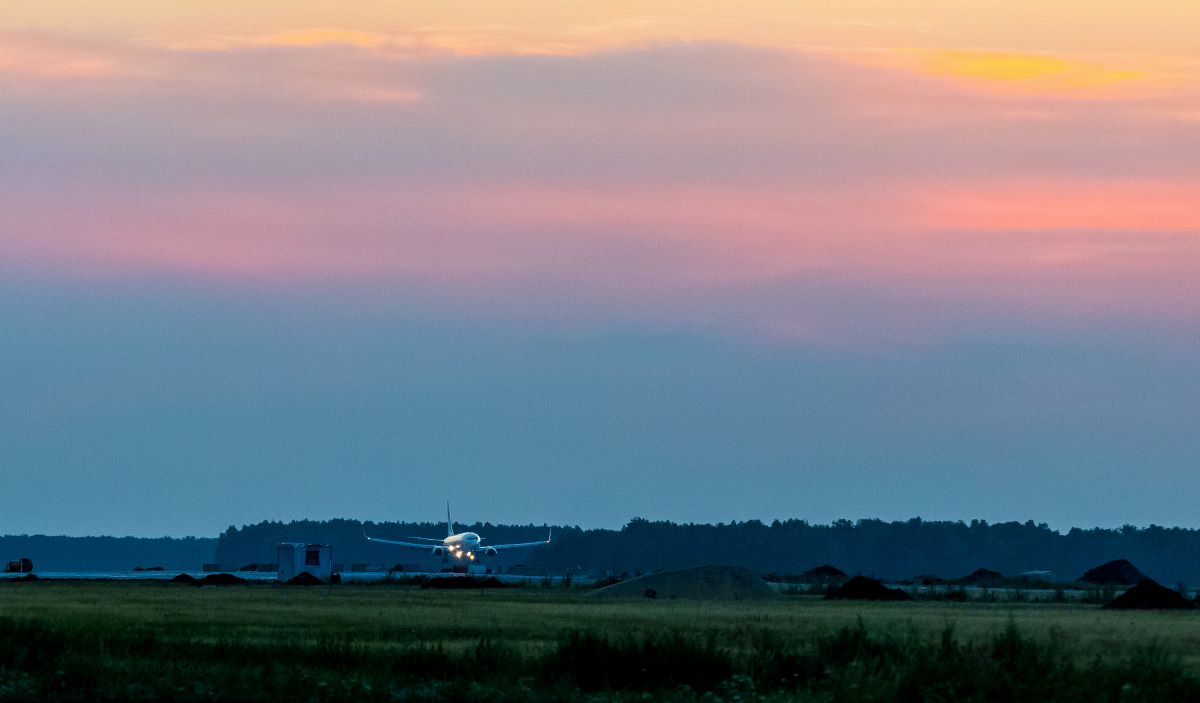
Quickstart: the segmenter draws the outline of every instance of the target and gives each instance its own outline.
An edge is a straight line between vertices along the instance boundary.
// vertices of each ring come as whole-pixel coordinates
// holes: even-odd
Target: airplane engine
[[[434,547],[432,550],[432,555],[439,558],[445,555],[445,550],[441,547]]]
[[[487,547],[484,552],[485,556],[490,557],[494,557],[498,555],[498,550],[493,547]]]

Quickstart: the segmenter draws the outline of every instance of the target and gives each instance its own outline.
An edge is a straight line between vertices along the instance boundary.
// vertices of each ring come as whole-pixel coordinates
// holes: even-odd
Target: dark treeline
[[[768,524],[756,521],[715,524],[679,524],[635,519],[619,530],[555,527],[554,543],[545,548],[507,554],[498,562],[502,567],[519,563],[551,569],[628,572],[721,563],[746,566],[761,572],[796,573],[827,562],[847,571],[897,580],[926,575],[955,578],[984,566],[1011,576],[1029,570],[1051,570],[1060,581],[1072,581],[1089,568],[1117,557],[1131,560],[1145,573],[1165,583],[1200,584],[1200,530],[1159,527],[1054,531],[1042,523],[932,522],[916,518],[908,521],[846,520],[818,526],[799,519]],[[398,563],[429,567],[439,564],[431,556],[365,541],[362,522],[348,520],[269,522],[229,529],[218,538],[59,537],[38,535],[0,537],[0,562],[29,556],[38,571],[110,571],[155,566],[171,569],[198,569],[202,563],[215,562],[231,567],[275,561],[276,544],[283,541],[332,543],[337,563],[363,563],[390,566]],[[456,529],[477,531],[490,543],[526,542],[545,538],[546,526],[512,526],[478,523],[456,525]],[[444,536],[443,523],[366,523],[368,534],[388,538]]]
[[[828,562],[852,574],[860,573],[894,580],[929,575],[955,579],[983,566],[1010,575],[1033,570],[1052,571],[1058,581],[1073,581],[1089,568],[1116,558],[1130,559],[1145,573],[1165,583],[1200,583],[1200,530],[1152,526],[1145,528],[1051,530],[1046,524],[927,521],[916,518],[906,521],[840,520],[828,525],[815,525],[803,520],[709,524],[683,524],[635,519],[619,530],[556,527],[552,546],[513,555],[500,564],[520,563],[559,570],[575,568],[621,572],[684,567],[717,563],[746,566],[761,572],[794,573]],[[215,560],[230,565],[274,560],[275,546],[279,541],[309,541],[333,544],[336,562],[385,564],[406,563],[432,565],[435,561],[418,553],[366,542],[359,521],[333,520],[329,521],[269,522],[229,529],[219,537]],[[484,524],[456,525],[456,529],[476,531],[491,543],[522,542],[545,538],[545,526],[507,526]],[[443,536],[445,525],[430,523],[367,523],[367,532],[380,537]]]
[[[74,537],[35,535],[23,536],[0,536],[0,563],[25,557],[33,561],[35,570],[45,572],[102,571],[127,571],[135,568],[160,566],[170,570],[198,569],[200,565],[211,560],[218,540],[211,538],[198,538]]]

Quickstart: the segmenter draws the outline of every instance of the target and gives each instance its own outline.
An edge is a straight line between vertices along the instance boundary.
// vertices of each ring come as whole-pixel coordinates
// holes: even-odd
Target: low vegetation
[[[704,700],[823,700],[997,701],[1200,700],[1200,616],[1194,613],[1118,613],[1076,604],[1043,605],[928,602],[876,603],[827,602],[806,597],[732,603],[649,600],[601,603],[574,589],[507,589],[448,593],[402,587],[326,587],[238,586],[202,588],[163,584],[71,583],[0,583],[0,700],[408,700]]]

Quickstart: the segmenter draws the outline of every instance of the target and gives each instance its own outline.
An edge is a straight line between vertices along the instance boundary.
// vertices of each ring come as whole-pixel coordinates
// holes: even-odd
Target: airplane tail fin
[[[447,513],[447,537],[452,536],[454,533],[453,524],[451,518],[449,501],[447,501],[447,507],[446,505]]]

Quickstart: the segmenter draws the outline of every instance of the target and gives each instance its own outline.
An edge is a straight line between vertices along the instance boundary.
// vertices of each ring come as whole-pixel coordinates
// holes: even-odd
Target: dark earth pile
[[[1194,603],[1188,600],[1177,591],[1167,588],[1150,579],[1143,579],[1136,585],[1129,589],[1112,601],[1103,606],[1107,609],[1130,610],[1178,609],[1192,609],[1196,607]]]
[[[910,595],[901,590],[889,588],[877,580],[862,576],[856,576],[841,586],[832,590],[824,598],[828,600],[836,600],[840,599],[854,600],[895,601],[910,600]]]
[[[802,577],[812,579],[829,579],[846,578],[847,574],[838,568],[831,565],[826,564],[807,570],[801,574]]]
[[[472,589],[503,588],[507,586],[495,577],[480,578],[470,577],[444,577],[442,578],[433,578],[422,584],[421,588],[441,590],[454,589]]]
[[[1001,585],[1004,579],[1003,575],[1000,572],[983,568],[981,568],[962,578],[961,582],[966,585],[970,585],[990,587],[995,587]]]
[[[1123,559],[1117,559],[1088,570],[1078,581],[1099,585],[1128,585],[1137,584],[1149,578],[1128,561]]]
[[[656,599],[727,600],[758,600],[776,597],[777,593],[764,583],[760,577],[748,569],[728,566],[702,566],[688,569],[658,572],[633,578],[594,590],[590,596],[605,599],[645,598]]]
[[[179,583],[193,585],[197,583],[197,579],[189,574],[185,573],[181,573],[169,579],[169,583]]]
[[[307,571],[303,571],[292,578],[285,582],[285,585],[311,586],[318,585],[325,585],[324,581],[318,577]]]
[[[218,586],[239,585],[247,583],[246,579],[227,573],[214,573],[205,576],[196,583],[201,586],[213,585]]]

